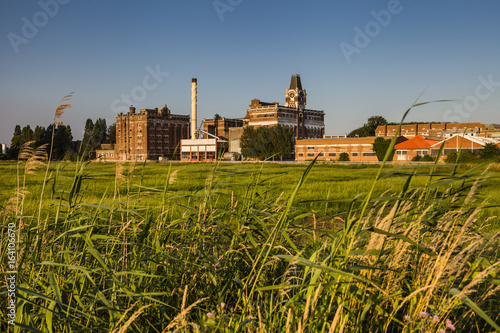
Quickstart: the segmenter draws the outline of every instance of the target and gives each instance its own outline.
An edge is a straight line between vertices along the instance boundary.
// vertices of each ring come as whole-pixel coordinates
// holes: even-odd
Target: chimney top
[[[197,78],[192,78],[192,82],[197,82]]]

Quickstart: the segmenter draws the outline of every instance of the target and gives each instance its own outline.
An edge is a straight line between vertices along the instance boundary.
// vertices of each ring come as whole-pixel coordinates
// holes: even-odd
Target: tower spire
[[[292,107],[299,109],[304,109],[306,102],[306,91],[303,89],[301,81],[300,74],[292,74],[291,78],[290,83],[289,89],[286,90],[286,101],[285,106]]]

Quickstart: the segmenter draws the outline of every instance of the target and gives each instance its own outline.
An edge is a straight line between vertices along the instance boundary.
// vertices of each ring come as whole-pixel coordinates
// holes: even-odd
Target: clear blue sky
[[[211,118],[216,113],[228,117],[243,117],[252,98],[283,103],[291,73],[300,73],[308,95],[307,108],[325,110],[326,134],[342,134],[362,125],[370,115],[381,115],[390,121],[398,121],[408,106],[423,92],[422,100],[457,99],[456,103],[438,104],[415,109],[408,121],[478,121],[486,123],[500,123],[500,0],[463,0],[339,1],[317,0],[305,1],[221,0],[145,1],[49,0],[33,1],[3,0],[0,4],[0,142],[9,145],[15,125],[46,126],[52,122],[54,111],[61,97],[74,90],[73,108],[68,110],[62,120],[71,126],[75,139],[81,139],[86,118],[105,118],[109,126],[114,120],[118,109],[126,107],[120,96],[129,94],[136,108],[169,107],[175,114],[190,114],[190,78],[198,77],[198,119]],[[148,72],[160,71],[156,81]]]

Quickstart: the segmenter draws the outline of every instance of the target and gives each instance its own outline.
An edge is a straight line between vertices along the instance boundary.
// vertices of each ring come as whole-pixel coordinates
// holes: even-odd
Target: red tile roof
[[[432,140],[428,139],[423,136],[419,135],[416,136],[408,140],[395,145],[395,149],[427,149],[431,147],[433,145],[442,141],[438,140]]]

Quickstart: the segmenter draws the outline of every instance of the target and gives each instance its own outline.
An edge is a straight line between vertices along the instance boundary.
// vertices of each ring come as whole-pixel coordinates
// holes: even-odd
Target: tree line
[[[82,142],[74,142],[71,127],[68,125],[55,125],[51,124],[46,127],[41,126],[37,126],[33,129],[28,125],[22,127],[16,124],[10,146],[5,155],[0,156],[1,159],[17,159],[22,146],[27,143],[32,142],[33,149],[46,144],[49,152],[51,148],[52,133],[54,130],[54,138],[52,150],[52,158],[56,160],[74,160],[78,157],[85,159],[92,158],[95,154],[95,150],[99,148],[102,143],[115,143],[116,139],[116,129],[115,124],[107,127],[105,119],[99,118],[94,123],[91,119],[87,119],[84,130],[84,136]]]
[[[242,135],[240,139],[240,146],[242,155],[248,158],[254,158],[262,160],[273,159],[283,160],[292,157],[294,150],[294,133],[289,127],[278,125],[276,126],[264,127],[254,127],[248,126],[244,127]]]

